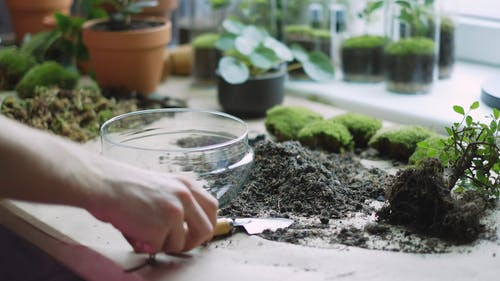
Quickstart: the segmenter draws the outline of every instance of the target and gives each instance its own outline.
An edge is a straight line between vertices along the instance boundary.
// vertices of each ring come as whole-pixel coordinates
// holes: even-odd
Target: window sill
[[[458,62],[455,66],[454,73],[450,79],[436,81],[430,93],[413,95],[407,94],[397,94],[386,91],[384,83],[370,84],[349,83],[337,80],[331,82],[319,83],[308,81],[287,81],[286,88],[289,93],[319,100],[347,110],[369,115],[385,120],[403,124],[416,124],[429,127],[439,132],[444,132],[444,127],[460,120],[460,116],[451,109],[455,105],[460,105],[466,108],[476,101],[480,101],[480,107],[472,113],[473,118],[484,121],[486,116],[492,113],[492,108],[481,101],[481,84],[484,79],[493,76],[500,78],[500,68],[464,62]]]

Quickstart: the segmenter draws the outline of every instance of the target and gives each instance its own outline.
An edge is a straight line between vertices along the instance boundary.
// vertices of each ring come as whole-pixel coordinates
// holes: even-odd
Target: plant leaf
[[[475,102],[474,101],[470,107],[471,110],[477,109],[479,107],[479,103],[480,102],[476,101]]]
[[[264,46],[274,51],[278,58],[283,61],[288,62],[288,61],[292,61],[294,56],[293,56],[292,52],[286,45],[272,37],[266,37],[264,41]]]
[[[247,55],[247,56],[251,54],[259,44],[259,42],[257,41],[252,40],[251,38],[242,36],[238,36],[235,41],[235,46],[236,50],[242,54]]]
[[[500,112],[497,108],[493,108],[493,115],[495,119],[499,119],[500,115]]]
[[[250,77],[250,72],[248,68],[245,64],[238,60],[232,57],[223,57],[219,62],[218,67],[218,71],[224,80],[231,84],[240,84],[246,81]]]
[[[308,55],[304,48],[297,44],[293,44],[291,47],[291,50],[294,58],[298,61],[302,63],[308,60]]]
[[[279,63],[279,58],[277,57],[275,52],[271,49],[269,49],[261,47],[262,48],[257,48],[250,56],[250,60],[252,64],[259,68],[266,70],[270,69],[278,63]]]
[[[227,19],[223,21],[222,25],[226,31],[232,34],[239,35],[243,30],[245,26],[240,22],[236,20],[232,19]]]
[[[305,73],[312,79],[318,81],[322,81],[332,79],[334,78],[334,69],[332,64],[330,61],[329,57],[322,53],[323,52],[313,51],[308,55],[308,60],[302,63]]]
[[[463,107],[456,105],[454,107],[453,105],[453,110],[457,113],[463,115],[465,114],[465,112],[463,108]]]
[[[218,39],[215,44],[215,47],[220,50],[223,51],[225,51],[234,48],[235,44],[235,40],[236,36],[232,34],[222,34]]]

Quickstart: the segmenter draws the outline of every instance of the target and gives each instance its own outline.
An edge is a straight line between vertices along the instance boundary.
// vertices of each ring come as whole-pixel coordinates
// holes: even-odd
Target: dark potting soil
[[[365,153],[337,154],[311,150],[296,142],[277,143],[267,140],[256,142],[254,149],[255,153],[254,166],[248,180],[237,197],[221,210],[220,216],[239,217],[288,217],[295,221],[290,227],[273,232],[266,231],[260,235],[266,239],[322,248],[335,248],[344,245],[355,246],[373,249],[422,253],[447,252],[455,243],[421,234],[414,229],[391,225],[386,222],[378,222],[376,214],[383,206],[386,187],[399,180],[393,175],[379,168],[370,168],[363,164],[360,156]]]
[[[342,48],[342,68],[344,80],[358,82],[379,82],[384,80],[383,57],[383,45],[378,47],[370,48]]]
[[[123,22],[119,21],[117,22],[109,21],[98,23],[92,27],[93,30],[100,31],[115,31],[136,30],[145,29],[160,26],[164,23],[156,21],[136,20],[132,20],[130,24],[124,24]]]
[[[386,75],[386,79],[388,82],[388,91],[407,93],[424,92],[429,90],[430,86],[433,82],[435,58],[434,54],[428,55],[386,55],[385,58],[384,67]]]
[[[439,78],[447,78],[451,76],[453,66],[455,62],[455,36],[454,31],[443,31],[443,29],[440,33],[439,57]]]

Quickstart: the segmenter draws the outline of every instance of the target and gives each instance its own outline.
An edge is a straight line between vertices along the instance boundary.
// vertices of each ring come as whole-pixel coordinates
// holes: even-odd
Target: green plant
[[[268,132],[275,137],[278,141],[297,140],[299,131],[304,127],[314,121],[323,120],[323,116],[308,108],[297,106],[275,106],[268,110],[266,115],[265,126]]]
[[[32,67],[36,65],[36,61],[31,55],[21,52],[14,48],[8,48],[0,50],[0,90],[10,90],[14,89],[16,85],[22,78]]]
[[[392,55],[404,55],[413,54],[426,55],[433,54],[435,50],[435,46],[434,42],[430,39],[423,37],[412,37],[404,39],[399,41],[390,43],[386,48],[385,53]]]
[[[219,62],[218,67],[218,71],[224,80],[232,84],[239,84],[246,81],[252,76],[260,75],[273,70],[277,70],[283,65],[296,59],[304,69],[305,73],[314,80],[321,80],[328,79],[333,77],[334,70],[329,58],[323,53],[315,51],[307,54],[299,45],[294,45],[290,48],[273,37],[265,30],[252,25],[245,25],[236,20],[227,19],[222,23],[225,31],[221,36],[216,43],[216,47],[223,52],[224,56]]]
[[[384,5],[384,0],[371,0],[367,1],[366,5],[362,11],[358,13],[358,17],[364,19],[366,23],[367,22],[371,22],[373,19],[373,13],[379,9]]]
[[[79,77],[76,73],[67,70],[62,66],[55,62],[46,62],[30,69],[16,86],[16,91],[21,98],[29,98],[34,96],[37,87],[46,86],[48,87],[57,86],[62,89],[73,89],[77,84]]]
[[[500,114],[498,109],[494,108],[492,113],[489,117],[489,123],[483,123],[474,119],[469,113],[479,107],[479,102],[475,101],[466,112],[463,107],[456,105],[452,109],[463,117],[461,121],[453,123],[452,127],[446,127],[448,138],[436,143],[425,141],[418,143],[418,146],[427,150],[427,157],[435,157],[440,159],[445,167],[449,168],[451,172],[448,181],[448,187],[459,193],[468,190],[474,190],[488,199],[500,197],[500,160],[499,156],[500,150],[498,135],[500,131]]]
[[[384,45],[385,41],[384,37],[380,36],[370,35],[362,35],[360,36],[352,37],[345,40],[342,44],[342,48],[371,48],[380,47]]]
[[[155,0],[103,0],[103,4],[108,4],[112,7],[112,11],[109,15],[110,21],[110,25],[109,27],[113,30],[126,30],[131,28],[132,20],[132,16],[141,12],[144,8],[157,6],[158,2]]]
[[[435,27],[435,23],[433,19],[433,15],[432,6],[434,4],[434,0],[399,0],[394,2],[399,5],[401,9],[398,18],[402,21],[406,23],[411,29],[411,36],[433,36],[433,28]]]
[[[314,148],[318,148],[337,153],[342,153],[346,151],[351,151],[354,147],[354,141],[352,136],[348,129],[338,121],[331,119],[315,121],[303,127],[298,134],[298,140],[304,145]]]
[[[284,28],[285,37],[293,40],[293,38],[306,38],[311,39],[315,38],[322,39],[330,39],[331,37],[330,31],[327,29],[322,29],[314,28],[310,26],[306,25],[289,25]]]

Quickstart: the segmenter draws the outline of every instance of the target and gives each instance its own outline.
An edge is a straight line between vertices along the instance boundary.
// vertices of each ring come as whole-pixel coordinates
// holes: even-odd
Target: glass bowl
[[[179,174],[201,183],[203,187],[219,200],[219,207],[225,206],[239,192],[251,169],[254,157],[254,153],[248,142],[248,129],[246,123],[233,116],[219,112],[195,109],[157,109],[132,112],[114,117],[103,124],[100,131],[102,150],[103,155],[111,158],[144,168],[157,171]]]

